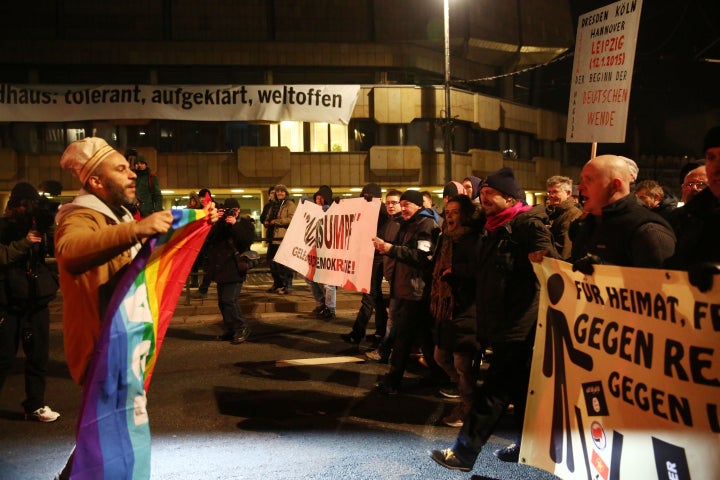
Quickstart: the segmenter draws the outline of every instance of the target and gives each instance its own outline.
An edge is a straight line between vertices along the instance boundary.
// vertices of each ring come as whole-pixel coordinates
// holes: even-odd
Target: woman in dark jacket
[[[239,344],[247,340],[250,330],[242,313],[238,298],[247,274],[239,270],[235,257],[250,248],[255,239],[254,219],[247,217],[238,217],[240,208],[238,201],[231,198],[226,200],[223,206],[223,216],[213,227],[208,237],[208,276],[217,283],[218,295],[218,305],[222,314],[225,333],[219,336],[219,340],[229,341],[233,344]]]
[[[475,208],[471,200],[465,194],[450,197],[445,207],[445,230],[441,236],[434,257],[430,309],[435,319],[436,335],[435,360],[443,369],[457,388],[461,401],[442,421],[446,425],[456,427],[462,426],[464,416],[471,407],[477,378],[473,363],[478,351],[474,272],[471,264],[472,260],[468,252],[474,251],[478,233],[471,228]],[[446,390],[441,388],[441,394],[452,397]]]

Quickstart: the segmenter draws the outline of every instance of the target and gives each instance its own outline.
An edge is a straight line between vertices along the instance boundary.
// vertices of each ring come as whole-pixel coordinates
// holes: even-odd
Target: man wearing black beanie
[[[478,389],[469,412],[465,415],[462,428],[452,448],[431,451],[431,458],[446,468],[467,471],[472,469],[478,456],[510,403],[515,406],[515,443],[494,453],[503,461],[517,462],[530,372],[530,368],[539,304],[539,286],[529,259],[531,253],[535,259],[546,255],[557,258],[550,232],[546,226],[546,212],[524,205],[521,200],[521,191],[511,168],[504,167],[488,176],[480,188],[481,203],[487,216],[484,230],[478,242],[470,269],[475,271],[478,340],[484,345],[493,345],[493,357],[483,385]]]
[[[418,190],[408,190],[400,196],[402,222],[393,244],[377,237],[373,239],[375,249],[395,264],[385,270],[392,273],[388,280],[390,284],[391,314],[395,333],[389,370],[383,381],[376,385],[376,390],[386,395],[397,395],[408,361],[414,341],[418,338],[426,361],[437,379],[448,378],[433,359],[434,345],[431,332],[431,320],[428,314],[430,282],[432,264],[431,259],[440,230],[430,213],[423,206],[423,196]]]

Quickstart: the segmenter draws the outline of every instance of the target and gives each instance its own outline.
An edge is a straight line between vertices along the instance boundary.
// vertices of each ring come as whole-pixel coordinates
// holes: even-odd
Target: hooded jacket
[[[82,190],[72,203],[64,204],[56,217],[57,225],[55,233],[55,251],[60,277],[60,287],[63,294],[63,323],[65,356],[73,380],[78,384],[82,383],[100,333],[101,322],[104,315],[104,310],[120,277],[119,273],[130,263],[139,250],[141,245],[135,233],[134,221],[129,211],[122,207],[122,216],[118,217],[108,206],[95,196]]]
[[[316,193],[313,196],[312,200],[314,204],[317,196],[321,196],[324,201],[323,209],[327,210],[333,201],[333,196],[332,189],[326,185],[322,185]]]

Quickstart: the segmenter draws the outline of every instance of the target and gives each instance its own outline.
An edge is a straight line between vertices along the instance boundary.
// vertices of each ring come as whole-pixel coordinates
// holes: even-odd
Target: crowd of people
[[[597,264],[687,270],[691,284],[706,292],[720,272],[720,126],[705,135],[705,162],[682,173],[681,207],[668,191],[652,179],[643,179],[634,161],[618,155],[601,155],[586,162],[576,189],[571,178],[556,175],[547,179],[547,203],[530,206],[512,168],[503,167],[482,179],[472,176],[445,184],[442,209],[434,206],[429,192],[388,190],[383,198],[379,184],[365,184],[360,195],[367,200],[382,199],[373,245],[374,250],[370,290],[364,293],[351,330],[340,338],[353,346],[368,342],[367,358],[389,365],[375,391],[391,397],[402,391],[404,375],[412,354],[420,350],[430,386],[437,386],[439,395],[459,400],[441,422],[460,429],[453,446],[431,452],[431,458],[444,467],[469,472],[503,415],[514,409],[516,441],[495,453],[502,461],[518,460],[539,301],[539,285],[531,265],[546,256],[572,262],[573,269],[591,276]],[[84,186],[76,198],[59,211],[50,236],[36,229],[38,193],[32,186],[20,183],[11,192],[7,213],[0,223],[0,389],[21,343],[25,352],[26,400],[22,403],[27,417],[48,423],[60,417],[44,402],[45,375],[48,359],[48,299],[14,290],[13,269],[22,272],[44,260],[48,238],[52,238],[63,294],[63,322],[66,359],[74,381],[82,385],[100,328],[100,319],[119,272],[130,263],[146,238],[169,230],[173,215],[159,207],[153,190],[160,190],[145,161],[120,154],[100,138],[89,138],[72,143],[61,157],[61,166],[74,174]],[[233,258],[256,242],[254,219],[241,215],[239,202],[230,198],[216,210],[211,191],[204,189],[192,194],[187,208],[204,208],[213,226],[190,276],[204,296],[212,280],[216,283],[224,330],[217,339],[240,345],[251,333],[238,301],[247,272],[239,270]],[[293,271],[274,259],[297,207],[284,184],[271,186],[260,219],[265,229],[268,265],[274,282],[267,292],[285,295],[293,290]],[[320,319],[336,318],[336,287],[307,280],[317,307],[309,314]],[[334,201],[331,187],[323,185],[310,200],[326,209]],[[479,366],[490,354],[489,367],[480,380]],[[68,479],[72,459],[59,477]],[[383,296],[383,281],[389,285],[389,297]],[[374,331],[366,333],[374,315]]]

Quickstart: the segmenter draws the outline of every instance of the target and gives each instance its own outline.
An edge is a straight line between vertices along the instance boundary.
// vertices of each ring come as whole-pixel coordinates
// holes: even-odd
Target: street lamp
[[[449,0],[444,0],[444,80],[445,102],[445,116],[443,124],[444,150],[444,179],[446,184],[452,180],[452,123],[451,110],[450,87],[450,46],[449,23]]]

